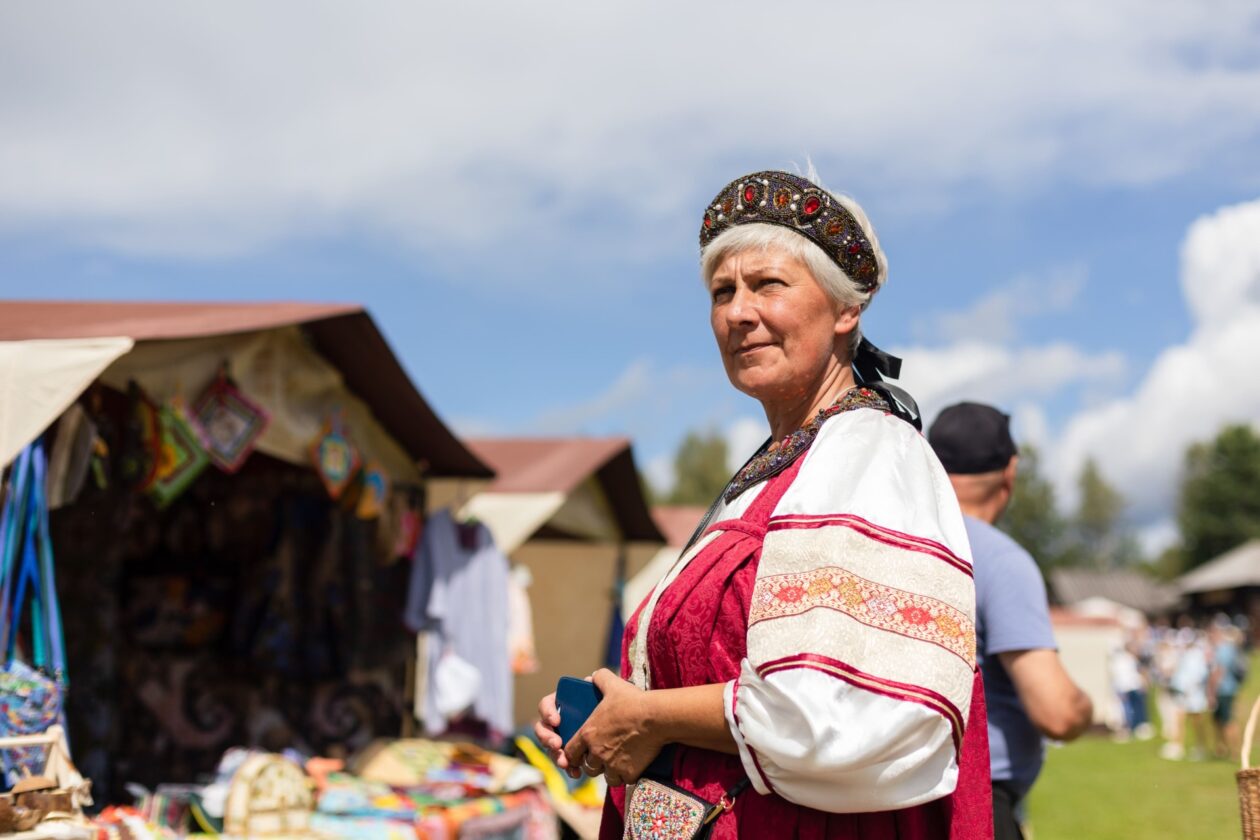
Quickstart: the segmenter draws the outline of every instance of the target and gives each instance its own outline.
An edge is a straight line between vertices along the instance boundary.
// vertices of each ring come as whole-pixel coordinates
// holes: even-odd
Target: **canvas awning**
[[[193,399],[222,361],[229,361],[234,378],[252,380],[263,406],[277,416],[297,419],[270,430],[259,448],[288,460],[302,460],[302,450],[317,433],[320,420],[330,406],[343,404],[367,445],[394,465],[390,472],[417,475],[416,463],[423,462],[434,476],[490,478],[494,473],[456,438],[422,398],[366,311],[357,306],[296,303],[141,303],[0,301],[0,341],[125,337],[139,346],[103,374],[106,382],[115,386],[133,377],[165,398],[179,393]]]
[[[629,440],[622,438],[471,439],[467,445],[497,472],[497,479],[465,504],[461,513],[478,517],[490,529],[499,548],[509,555],[545,527],[555,536],[606,542],[661,542],[663,537],[650,516],[638,477]]]
[[[0,467],[6,466],[22,449],[48,428],[109,365],[132,348],[134,342],[128,337],[102,337],[94,338],[0,341]]]

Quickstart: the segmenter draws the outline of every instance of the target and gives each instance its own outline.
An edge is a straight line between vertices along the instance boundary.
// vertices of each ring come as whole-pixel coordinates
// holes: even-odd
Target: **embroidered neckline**
[[[886,412],[890,411],[890,405],[874,390],[864,387],[857,387],[845,392],[830,406],[819,411],[816,417],[807,424],[784,438],[777,449],[764,451],[753,458],[731,481],[723,495],[728,504],[750,487],[775,475],[787,468],[811,446],[824,422],[837,414],[861,408],[872,408]]]

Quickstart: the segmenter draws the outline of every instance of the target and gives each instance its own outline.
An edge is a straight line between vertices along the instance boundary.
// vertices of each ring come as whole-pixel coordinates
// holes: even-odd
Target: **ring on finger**
[[[598,775],[602,772],[601,768],[596,767],[590,763],[590,756],[588,755],[584,756],[581,762],[582,769],[592,776]]]

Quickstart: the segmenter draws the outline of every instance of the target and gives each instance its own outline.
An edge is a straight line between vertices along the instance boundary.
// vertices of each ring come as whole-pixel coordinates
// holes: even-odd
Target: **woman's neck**
[[[763,404],[770,427],[772,440],[778,442],[806,424],[821,410],[831,405],[842,394],[856,385],[852,368],[848,363],[837,364],[829,368],[816,386],[808,390],[804,396],[798,399]]]

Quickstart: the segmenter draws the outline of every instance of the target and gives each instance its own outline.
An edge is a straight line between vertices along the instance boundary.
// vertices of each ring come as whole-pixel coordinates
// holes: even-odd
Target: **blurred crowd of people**
[[[1222,759],[1237,751],[1237,727],[1234,720],[1234,702],[1247,674],[1249,639],[1245,617],[1233,620],[1221,613],[1202,627],[1185,618],[1175,628],[1165,622],[1130,633],[1123,646],[1112,652],[1109,665],[1111,681],[1123,709],[1123,721],[1116,734],[1116,740],[1149,740],[1157,735],[1150,717],[1151,705],[1159,717],[1162,757],[1171,760],[1202,760],[1209,753]]]

